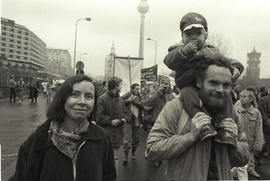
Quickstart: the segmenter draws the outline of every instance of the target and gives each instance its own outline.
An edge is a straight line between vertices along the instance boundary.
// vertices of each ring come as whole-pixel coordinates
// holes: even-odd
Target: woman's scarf
[[[86,120],[81,123],[79,127],[75,129],[72,133],[65,132],[60,126],[59,122],[58,122],[54,120],[51,122],[50,129],[48,129],[52,132],[52,136],[51,139],[53,143],[59,151],[66,155],[72,159],[74,159],[79,145],[80,134],[88,131],[89,122]]]

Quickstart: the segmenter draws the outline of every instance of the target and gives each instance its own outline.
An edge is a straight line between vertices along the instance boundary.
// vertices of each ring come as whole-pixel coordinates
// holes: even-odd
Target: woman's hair
[[[240,92],[240,96],[242,94],[246,94],[250,97],[251,101],[251,103],[255,108],[259,108],[258,107],[255,95],[253,94],[254,93],[248,90],[242,90],[244,91]]]
[[[53,119],[57,121],[62,122],[63,121],[66,114],[66,112],[64,108],[65,103],[68,98],[72,93],[73,89],[73,85],[76,83],[79,83],[83,81],[87,81],[92,83],[94,87],[94,94],[95,92],[94,100],[94,104],[93,109],[91,113],[88,118],[89,121],[95,120],[96,116],[97,109],[97,105],[98,95],[95,83],[92,78],[89,77],[85,75],[76,75],[67,79],[59,88],[54,97],[52,102],[49,107],[47,111],[47,115],[48,119]]]

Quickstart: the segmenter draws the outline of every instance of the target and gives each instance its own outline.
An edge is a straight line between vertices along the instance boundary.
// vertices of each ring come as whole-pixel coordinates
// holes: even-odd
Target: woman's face
[[[72,94],[68,97],[65,103],[64,107],[66,112],[66,116],[65,119],[69,119],[75,121],[82,121],[86,119],[88,115],[89,116],[93,109],[94,103],[95,93],[95,89],[94,84],[88,81],[81,81],[83,82],[75,83],[73,86]]]
[[[241,102],[242,105],[249,105],[252,101],[252,100],[248,92],[241,92],[239,96],[239,98]]]

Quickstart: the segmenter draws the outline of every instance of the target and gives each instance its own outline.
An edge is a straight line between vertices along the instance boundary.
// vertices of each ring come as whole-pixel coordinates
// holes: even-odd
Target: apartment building
[[[27,66],[28,65],[32,65],[39,70],[47,70],[47,62],[46,43],[39,38],[35,33],[31,31],[23,25],[16,24],[15,21],[5,18],[1,18],[1,29],[0,50],[0,54],[1,58],[7,59],[11,62],[24,63],[28,62]]]

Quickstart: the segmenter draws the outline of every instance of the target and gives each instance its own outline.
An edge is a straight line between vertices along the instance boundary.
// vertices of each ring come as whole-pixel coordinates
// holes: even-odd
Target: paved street
[[[34,129],[44,121],[46,117],[45,114],[47,105],[42,95],[38,100],[38,104],[29,104],[28,100],[24,100],[23,103],[10,103],[7,101],[0,101],[0,116],[1,114],[0,123],[0,141],[2,149],[2,161],[1,165],[2,177],[2,181],[6,181],[14,172],[16,164],[17,152],[20,145],[29,135]],[[119,173],[118,180],[155,180],[158,178],[162,179],[162,175],[164,168],[166,162],[162,163],[160,170],[150,167],[147,161],[144,157],[145,142],[147,135],[142,129],[141,132],[141,144],[138,149],[137,154],[137,159],[133,161],[130,157],[128,165],[122,165],[122,161],[123,151],[121,154],[119,164]],[[258,166],[258,172],[263,176],[262,179],[270,179],[270,160],[263,159],[263,165]]]
[[[2,151],[2,165],[1,163],[2,179],[4,181],[8,179],[14,172],[16,164],[16,157],[20,144],[30,135],[33,130],[45,120],[46,104],[43,98],[39,98],[39,102],[36,104],[30,104],[28,100],[25,100],[21,103],[9,103],[8,101],[0,102],[0,116],[1,114],[0,121],[0,140]]]

